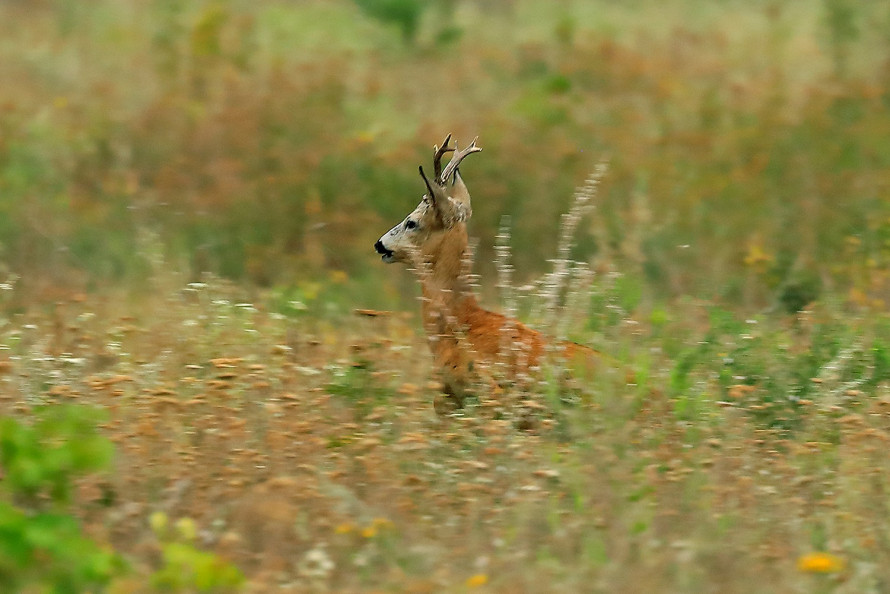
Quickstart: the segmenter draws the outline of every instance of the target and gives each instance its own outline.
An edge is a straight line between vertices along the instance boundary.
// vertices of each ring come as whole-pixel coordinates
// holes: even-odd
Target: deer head
[[[451,148],[448,145],[451,139],[450,133],[441,145],[435,147],[433,164],[434,176],[432,182],[428,179],[421,165],[419,171],[427,190],[418,206],[402,221],[381,237],[375,244],[375,250],[382,255],[382,260],[388,263],[395,262],[416,263],[415,258],[424,245],[439,235],[452,229],[468,220],[472,213],[469,193],[460,175],[458,168],[463,159],[470,154],[481,151],[474,141],[465,149]],[[450,152],[455,153],[443,170],[441,162],[443,156]]]

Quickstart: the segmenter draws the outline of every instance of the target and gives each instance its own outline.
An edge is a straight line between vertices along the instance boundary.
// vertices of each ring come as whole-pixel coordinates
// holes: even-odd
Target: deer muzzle
[[[394,255],[393,251],[386,248],[381,240],[378,240],[374,245],[376,252],[382,255],[382,262],[390,263],[394,261]]]

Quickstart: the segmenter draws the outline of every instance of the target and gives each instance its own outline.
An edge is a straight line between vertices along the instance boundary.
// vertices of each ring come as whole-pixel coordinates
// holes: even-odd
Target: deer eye
[[[411,230],[411,229],[415,229],[417,227],[417,223],[413,220],[408,219],[410,220],[406,220],[405,224],[405,228]]]

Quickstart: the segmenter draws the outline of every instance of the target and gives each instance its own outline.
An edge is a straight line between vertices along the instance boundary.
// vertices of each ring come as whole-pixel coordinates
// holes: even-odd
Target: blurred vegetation
[[[189,518],[180,518],[171,526],[168,516],[162,512],[155,512],[150,519],[150,525],[161,544],[162,567],[151,576],[152,585],[158,592],[210,592],[220,594],[240,591],[245,578],[236,567],[217,555],[200,550],[193,545],[197,535],[197,529],[194,521]]]
[[[155,256],[198,279],[206,271],[263,286],[293,287],[337,273],[354,290],[372,282],[390,297],[410,293],[410,286],[379,264],[369,246],[413,205],[423,190],[415,171],[447,131],[464,140],[479,135],[486,152],[464,166],[475,202],[471,233],[480,239],[477,269],[488,275],[500,215],[511,215],[514,261],[520,279],[538,273],[555,248],[558,222],[576,187],[603,156],[611,160],[596,212],[581,231],[578,256],[614,263],[653,296],[692,295],[750,307],[774,305],[793,312],[825,291],[839,292],[858,304],[884,308],[890,286],[890,90],[890,5],[836,0],[809,3],[755,2],[544,2],[501,0],[419,3],[412,0],[275,2],[135,0],[125,2],[48,0],[0,4],[0,130],[0,264],[27,285],[44,291],[60,285],[87,288],[143,279]],[[156,239],[157,251],[144,249],[145,233]]]
[[[120,556],[83,535],[78,520],[68,513],[74,481],[82,475],[108,468],[112,450],[111,443],[97,433],[93,418],[101,415],[95,408],[64,406],[35,408],[33,427],[9,417],[0,418],[0,466],[3,470],[3,481],[0,487],[0,589],[5,592],[31,592],[78,593],[105,586],[117,575],[123,574],[125,565]]]

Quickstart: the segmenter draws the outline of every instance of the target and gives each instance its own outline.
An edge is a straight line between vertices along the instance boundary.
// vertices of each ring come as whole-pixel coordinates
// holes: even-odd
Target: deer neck
[[[427,243],[422,250],[421,281],[423,297],[423,320],[428,332],[442,333],[456,322],[460,326],[465,326],[474,313],[480,309],[469,280],[470,265],[468,240],[465,223],[459,223]]]

